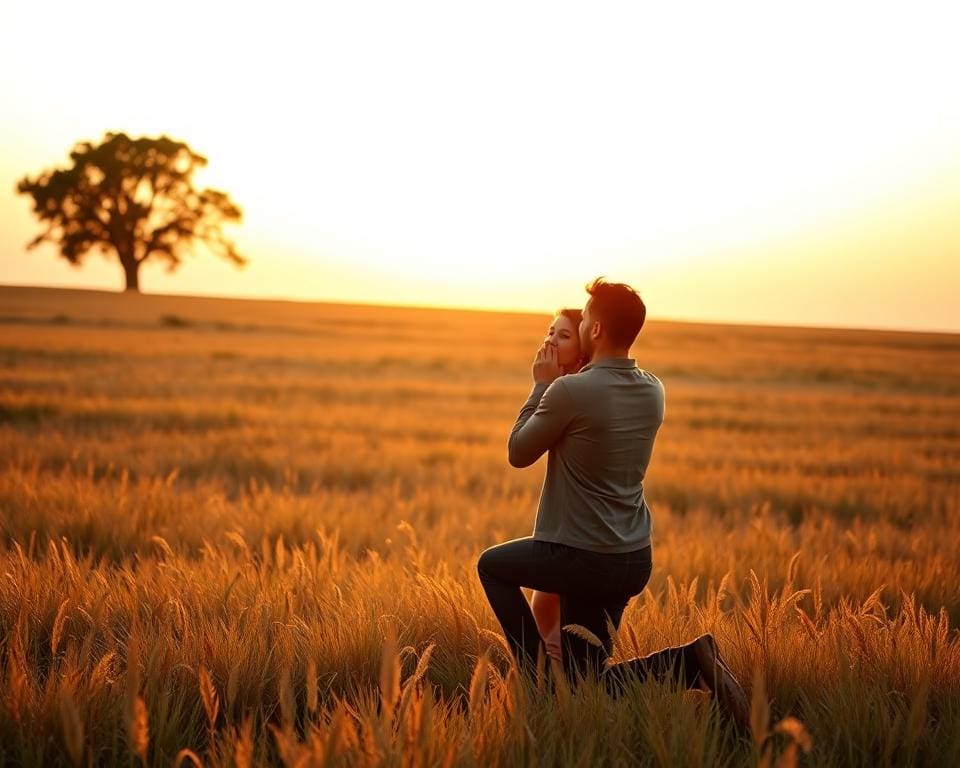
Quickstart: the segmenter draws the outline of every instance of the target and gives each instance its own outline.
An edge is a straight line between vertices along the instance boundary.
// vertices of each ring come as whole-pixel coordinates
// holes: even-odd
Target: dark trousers
[[[606,668],[604,664],[612,651],[611,627],[618,630],[623,612],[630,599],[645,588],[652,570],[652,554],[650,546],[628,553],[602,554],[549,542],[536,541],[528,537],[491,547],[482,553],[478,562],[479,577],[493,611],[500,623],[518,666],[527,674],[535,673],[538,655],[547,653],[529,605],[520,587],[525,587],[560,595],[561,628],[573,623],[584,627],[601,642],[598,646],[570,631],[561,630],[561,645],[564,668],[568,680],[575,685],[580,677],[594,676],[612,693],[619,692],[629,678],[645,679],[651,675],[659,679],[673,679],[688,687],[696,686],[700,670],[690,646],[664,649],[645,657],[635,658]]]

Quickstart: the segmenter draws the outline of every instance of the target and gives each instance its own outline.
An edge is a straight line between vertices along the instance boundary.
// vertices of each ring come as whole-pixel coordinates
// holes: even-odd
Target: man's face
[[[591,329],[594,322],[591,313],[592,296],[585,304],[579,329],[579,334],[581,353],[589,359],[593,355],[594,347],[593,341],[591,337]]]

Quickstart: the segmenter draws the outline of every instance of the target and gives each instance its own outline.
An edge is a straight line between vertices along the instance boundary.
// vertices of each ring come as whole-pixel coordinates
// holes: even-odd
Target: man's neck
[[[630,348],[625,349],[615,348],[606,348],[604,349],[596,349],[591,357],[589,363],[594,364],[603,360],[614,359],[629,359]]]

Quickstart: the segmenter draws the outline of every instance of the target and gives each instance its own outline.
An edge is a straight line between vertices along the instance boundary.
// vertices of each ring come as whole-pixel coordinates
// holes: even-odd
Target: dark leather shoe
[[[741,732],[747,733],[749,729],[750,706],[744,690],[737,679],[721,658],[715,639],[708,633],[699,637],[691,644],[699,668],[701,681],[706,684],[716,697],[722,709],[729,714]]]

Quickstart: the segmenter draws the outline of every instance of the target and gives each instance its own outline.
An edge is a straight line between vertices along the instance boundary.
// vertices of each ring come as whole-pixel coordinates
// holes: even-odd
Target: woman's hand
[[[532,368],[532,372],[535,383],[544,383],[549,384],[563,374],[558,362],[558,353],[557,346],[549,341],[543,343],[537,353]]]

